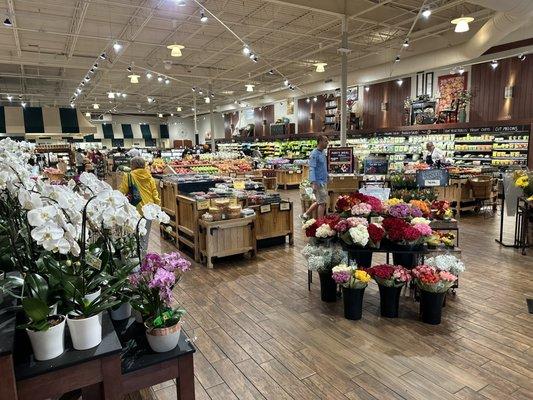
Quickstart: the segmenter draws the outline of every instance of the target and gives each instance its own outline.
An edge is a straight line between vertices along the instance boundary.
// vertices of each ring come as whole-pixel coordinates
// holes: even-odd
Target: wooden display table
[[[479,208],[479,201],[474,197],[471,186],[468,178],[462,178],[460,179],[450,179],[450,183],[449,186],[443,187],[437,187],[435,188],[438,200],[447,200],[455,211],[456,209],[456,216],[459,217],[462,211],[471,211]],[[496,187],[494,187],[489,196],[489,201],[495,204],[498,196],[498,191]]]
[[[302,169],[296,171],[290,170],[276,169],[275,171],[277,180],[277,186],[283,186],[284,189],[287,189],[288,186],[296,186],[301,184],[303,179]]]
[[[194,199],[184,195],[176,195],[176,231],[177,237],[176,241],[177,247],[181,250],[183,246],[189,249],[193,256],[196,262],[200,262],[199,241],[199,227],[198,222],[202,214],[206,212],[210,204],[209,200],[201,202],[198,202]]]
[[[274,203],[275,204],[248,206],[256,211],[256,239],[259,240],[288,236],[289,240],[289,244],[293,245],[293,236],[294,232],[293,219],[293,203],[289,201],[288,202]]]
[[[161,191],[160,199],[161,197],[161,207],[163,211],[167,213],[170,217],[170,221],[168,225],[173,229],[169,232],[166,231],[166,226],[161,224],[160,227],[163,236],[170,235],[174,241],[177,239],[177,226],[176,222],[177,218],[177,203],[176,199],[178,192],[177,184],[178,183],[163,179],[159,182],[159,186]]]
[[[253,257],[256,255],[257,249],[255,223],[256,219],[255,215],[248,217],[228,220],[209,222],[202,220],[199,221],[200,230],[199,247],[202,260],[206,264],[208,268],[213,268],[212,257],[223,257],[238,254],[248,253]]]

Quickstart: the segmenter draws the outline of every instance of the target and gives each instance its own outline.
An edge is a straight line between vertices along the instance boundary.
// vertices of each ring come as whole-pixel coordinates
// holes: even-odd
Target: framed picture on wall
[[[416,95],[417,97],[422,95],[425,94],[425,89],[426,91],[424,79],[425,77],[424,72],[418,72],[416,76]]]
[[[434,78],[434,74],[433,72],[429,72],[425,74],[425,93],[422,93],[428,95],[431,99],[433,96],[433,88]]]

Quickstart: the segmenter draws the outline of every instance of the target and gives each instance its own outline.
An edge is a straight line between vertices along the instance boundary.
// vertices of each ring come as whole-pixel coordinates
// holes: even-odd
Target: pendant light
[[[115,93],[113,92],[108,92],[107,95],[108,95],[108,99],[114,99],[115,97]]]
[[[113,48],[115,52],[119,52],[122,48],[123,47],[118,41],[113,44]]]
[[[251,84],[246,84],[245,87],[246,87],[246,91],[249,92],[253,92],[254,90],[255,85]]]
[[[91,114],[88,110],[85,114],[85,118],[86,117],[90,118],[91,116]]]
[[[490,66],[491,66],[493,70],[497,68],[499,64],[498,60],[492,60],[490,64]]]
[[[168,47],[166,48],[171,50],[171,56],[174,57],[181,57],[182,55],[182,54],[181,50],[185,48],[183,45],[175,44],[172,44],[167,46]]]
[[[177,112],[181,112],[182,111],[182,107],[179,106],[176,108]]]
[[[202,10],[200,20],[202,23],[206,23],[208,21],[208,17],[205,14],[204,10]]]
[[[469,31],[469,23],[473,22],[474,21],[474,17],[465,17],[461,16],[463,17],[457,18],[452,20],[451,23],[452,24],[456,25],[454,31],[457,33],[461,33]]]
[[[210,97],[205,97],[204,100],[206,104],[209,104],[211,101]]]
[[[100,108],[99,104],[95,102],[93,105],[93,109],[98,110]]]
[[[426,7],[422,12],[422,16],[427,19],[428,18],[429,18],[432,12],[430,8],[428,7]]]
[[[140,75],[134,74],[130,74],[132,75],[128,75],[128,78],[130,78],[130,83],[134,84],[138,84],[139,83],[139,79]]]
[[[6,18],[3,22],[3,24],[7,27],[12,27],[13,25],[10,19],[8,18],[10,17],[6,17]]]
[[[146,78],[149,79],[153,78],[152,77],[152,73],[151,72],[147,72],[146,74]]]
[[[327,63],[321,62],[320,62],[312,64],[316,67],[316,69],[315,71],[319,73],[325,72],[325,66],[327,66]]]
[[[21,101],[21,105],[24,109],[25,108],[27,103],[23,101],[22,103]]]
[[[153,98],[149,97],[148,96],[147,101],[149,103],[151,103],[155,100]]]

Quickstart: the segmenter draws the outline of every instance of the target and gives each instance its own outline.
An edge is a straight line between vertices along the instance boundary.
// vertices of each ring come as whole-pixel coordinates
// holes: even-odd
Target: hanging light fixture
[[[9,95],[8,94],[7,99],[9,102],[12,102],[13,97]]]
[[[459,69],[457,70],[460,75],[462,75],[465,71],[464,67],[460,66],[462,67],[457,68]]]
[[[172,44],[167,46],[168,47],[166,48],[171,50],[171,56],[174,57],[181,57],[182,55],[182,54],[181,50],[185,48],[185,46],[177,44]]]
[[[148,79],[152,79],[152,73],[148,71],[146,74],[146,78]]]
[[[93,105],[93,109],[98,110],[100,107],[98,103],[94,103]]]
[[[203,95],[203,90],[200,89],[198,92],[199,95]]]
[[[524,61],[526,59],[526,55],[525,55],[522,53],[521,52],[518,56],[518,58],[520,61]]]
[[[246,87],[246,91],[249,92],[253,92],[254,90],[255,85],[251,84],[246,84],[245,87]]]
[[[122,48],[123,47],[118,41],[113,44],[113,48],[115,52],[119,52]]]
[[[162,76],[158,76],[157,80],[159,81],[157,82],[162,82],[163,81],[163,77]]]
[[[406,48],[410,46],[409,39],[410,38],[406,38],[402,45],[402,46]]]
[[[471,17],[462,17],[464,16],[457,18],[452,20],[451,23],[452,24],[456,25],[454,31],[457,33],[461,33],[469,31],[469,23],[473,22],[475,18]]]
[[[102,53],[99,57],[101,58],[99,59],[105,60],[107,57],[105,53]]]
[[[121,97],[122,93],[120,92],[116,92],[116,97]]]
[[[13,25],[9,17],[6,17],[4,21],[3,20],[3,24],[7,27],[12,27]]]
[[[161,118],[163,118],[163,114],[162,113],[158,113],[158,117]]]
[[[77,88],[76,91],[77,93],[81,93],[82,90],[79,88]]]
[[[497,68],[499,64],[498,60],[492,60],[490,64],[490,66],[491,66],[493,70]]]
[[[370,89],[370,87],[369,86],[365,86],[364,88],[367,93]]]
[[[395,59],[396,64],[397,63],[400,62],[400,55],[397,55]]]
[[[91,114],[88,110],[85,114],[85,116],[90,118],[91,116]]]
[[[249,47],[246,45],[244,45],[243,50],[242,49],[243,54],[248,56],[251,52]]]
[[[170,80],[168,78],[166,79],[165,80],[165,84],[168,84],[166,85],[170,84]]]
[[[108,95],[108,99],[114,99],[115,97],[115,93],[113,92],[108,92],[107,95]]]
[[[427,19],[431,14],[432,13],[430,8],[428,7],[426,7],[422,12],[422,16]]]
[[[27,106],[26,105],[27,103],[23,101],[22,100],[21,105],[23,108]]]
[[[318,100],[317,96],[316,95],[313,99],[313,103],[314,101],[316,103]]]
[[[325,72],[325,66],[327,66],[327,63],[321,62],[320,62],[312,64],[316,67],[316,69],[315,71],[320,73]]]
[[[85,76],[84,80],[85,82],[89,82],[90,81],[90,77],[89,76]]]
[[[152,97],[148,97],[147,100],[148,103],[150,103],[154,102],[154,99]]]
[[[211,101],[210,97],[205,97],[204,100],[206,104],[209,104]]]
[[[140,75],[134,74],[130,74],[132,75],[128,75],[128,78],[130,78],[130,83],[134,84],[138,84],[139,83],[139,79]]]
[[[255,55],[252,57],[252,61],[255,63],[259,62],[258,61],[258,57],[259,56]]]
[[[129,72],[132,72],[132,67],[130,64],[127,68],[128,73]]]
[[[403,82],[403,80],[402,79],[398,79],[397,82],[398,86],[402,86]]]
[[[284,85],[287,86],[291,85],[290,84],[289,80],[287,79],[284,80]]]
[[[182,107],[179,106],[176,108],[177,112],[181,112],[182,111]]]
[[[201,12],[200,22],[201,21],[202,23],[206,23],[208,21],[208,17],[205,14],[203,9]]]

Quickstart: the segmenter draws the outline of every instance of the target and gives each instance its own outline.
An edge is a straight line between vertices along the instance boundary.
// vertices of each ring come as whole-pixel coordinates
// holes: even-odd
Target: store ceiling
[[[2,0],[5,5],[3,20],[9,17],[14,27],[0,26],[0,91],[2,104],[8,104],[7,95],[13,96],[13,104],[20,104],[19,97],[34,106],[67,106],[79,86],[83,90],[74,103],[84,111],[97,102],[101,112],[114,109],[119,113],[172,113],[180,105],[186,113],[192,105],[193,86],[206,91],[211,80],[215,95],[213,103],[216,107],[247,96],[245,84],[255,84],[255,95],[281,89],[286,78],[297,87],[307,82],[323,80],[340,72],[340,57],[336,50],[340,47],[341,20],[338,14],[342,0],[206,0],[201,2],[209,18],[205,24],[199,20],[203,8],[193,0],[161,0]],[[349,0],[349,68],[354,69],[394,60],[401,48],[402,58],[467,41],[495,11],[461,0]],[[455,35],[450,20],[463,14],[476,17],[469,33]],[[242,54],[243,45],[231,32],[208,13],[214,14],[241,38],[260,57],[256,64]],[[432,15],[427,19],[420,17],[409,34],[411,47],[402,49],[402,45],[424,3],[431,7]],[[185,46],[182,58],[171,57],[166,45],[177,43]],[[130,84],[127,68],[130,64],[139,77],[139,84]],[[328,62],[325,73],[315,73],[314,62]],[[126,98],[108,100],[108,91],[128,94]],[[207,109],[203,94],[198,100],[198,110]],[[169,85],[156,80],[158,74],[169,78]],[[98,67],[94,75],[87,72],[97,61]],[[79,85],[87,75],[91,78],[83,88]],[[123,48],[116,52],[112,45],[118,41]],[[155,76],[149,81],[144,74],[149,70]],[[101,53],[108,55],[106,61],[98,58]],[[155,98],[156,102],[148,103],[147,97]],[[295,90],[295,96],[303,94]]]

